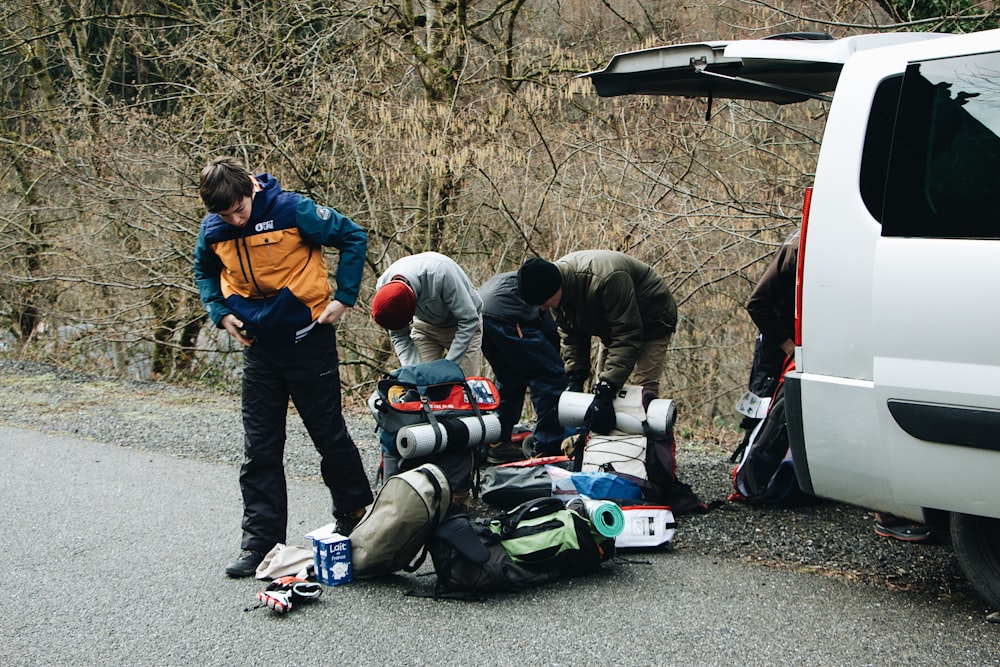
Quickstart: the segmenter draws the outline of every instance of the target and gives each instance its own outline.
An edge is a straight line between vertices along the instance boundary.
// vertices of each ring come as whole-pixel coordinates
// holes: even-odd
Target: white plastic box
[[[654,548],[662,546],[671,542],[676,532],[676,524],[674,516],[670,508],[665,506],[621,506],[625,519],[623,531],[615,539],[615,548]]]
[[[335,532],[336,525],[331,523],[306,535],[312,542],[316,575],[317,580],[322,584],[329,586],[334,586],[351,582],[352,576],[351,544],[349,538]]]

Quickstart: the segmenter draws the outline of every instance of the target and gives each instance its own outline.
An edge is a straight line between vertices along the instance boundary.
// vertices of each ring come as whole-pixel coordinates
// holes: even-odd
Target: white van
[[[788,103],[814,98],[832,99],[813,186],[805,201],[799,260],[796,369],[786,380],[789,432],[800,487],[816,495],[941,526],[950,523],[953,547],[970,581],[995,609],[1000,604],[1000,30],[956,36],[920,33],[867,35],[834,40],[806,33],[770,39],[676,45],[616,55],[604,69],[587,74],[601,96],[649,94],[766,100]]]

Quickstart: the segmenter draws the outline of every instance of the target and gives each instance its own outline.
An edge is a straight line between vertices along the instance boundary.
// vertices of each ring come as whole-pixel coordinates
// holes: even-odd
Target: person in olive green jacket
[[[584,250],[571,253],[551,263],[538,257],[527,260],[518,271],[519,294],[527,303],[551,310],[560,332],[562,353],[570,391],[582,391],[591,370],[591,338],[597,336],[602,343],[596,364],[594,384],[595,400],[588,412],[587,421],[594,432],[607,434],[614,426],[614,415],[611,403],[623,384],[630,381],[658,395],[667,349],[677,321],[676,302],[664,280],[650,266],[623,253],[606,250]]]

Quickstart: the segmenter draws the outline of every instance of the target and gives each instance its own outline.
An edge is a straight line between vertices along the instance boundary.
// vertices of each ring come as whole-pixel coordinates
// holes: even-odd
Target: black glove
[[[581,372],[577,371],[577,372],[567,374],[567,384],[566,391],[577,392],[582,392],[584,384],[586,381],[588,374],[587,372]]]
[[[588,408],[584,418],[584,423],[592,432],[603,435],[610,433],[616,426],[616,418],[613,406],[616,390],[607,381],[601,381],[595,388],[595,397],[591,404]]]

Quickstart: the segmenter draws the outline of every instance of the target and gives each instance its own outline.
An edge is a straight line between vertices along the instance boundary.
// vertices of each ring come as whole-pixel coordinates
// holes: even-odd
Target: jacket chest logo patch
[[[263,221],[255,225],[255,231],[260,232],[269,231],[274,229],[274,220],[266,220],[268,221]]]

